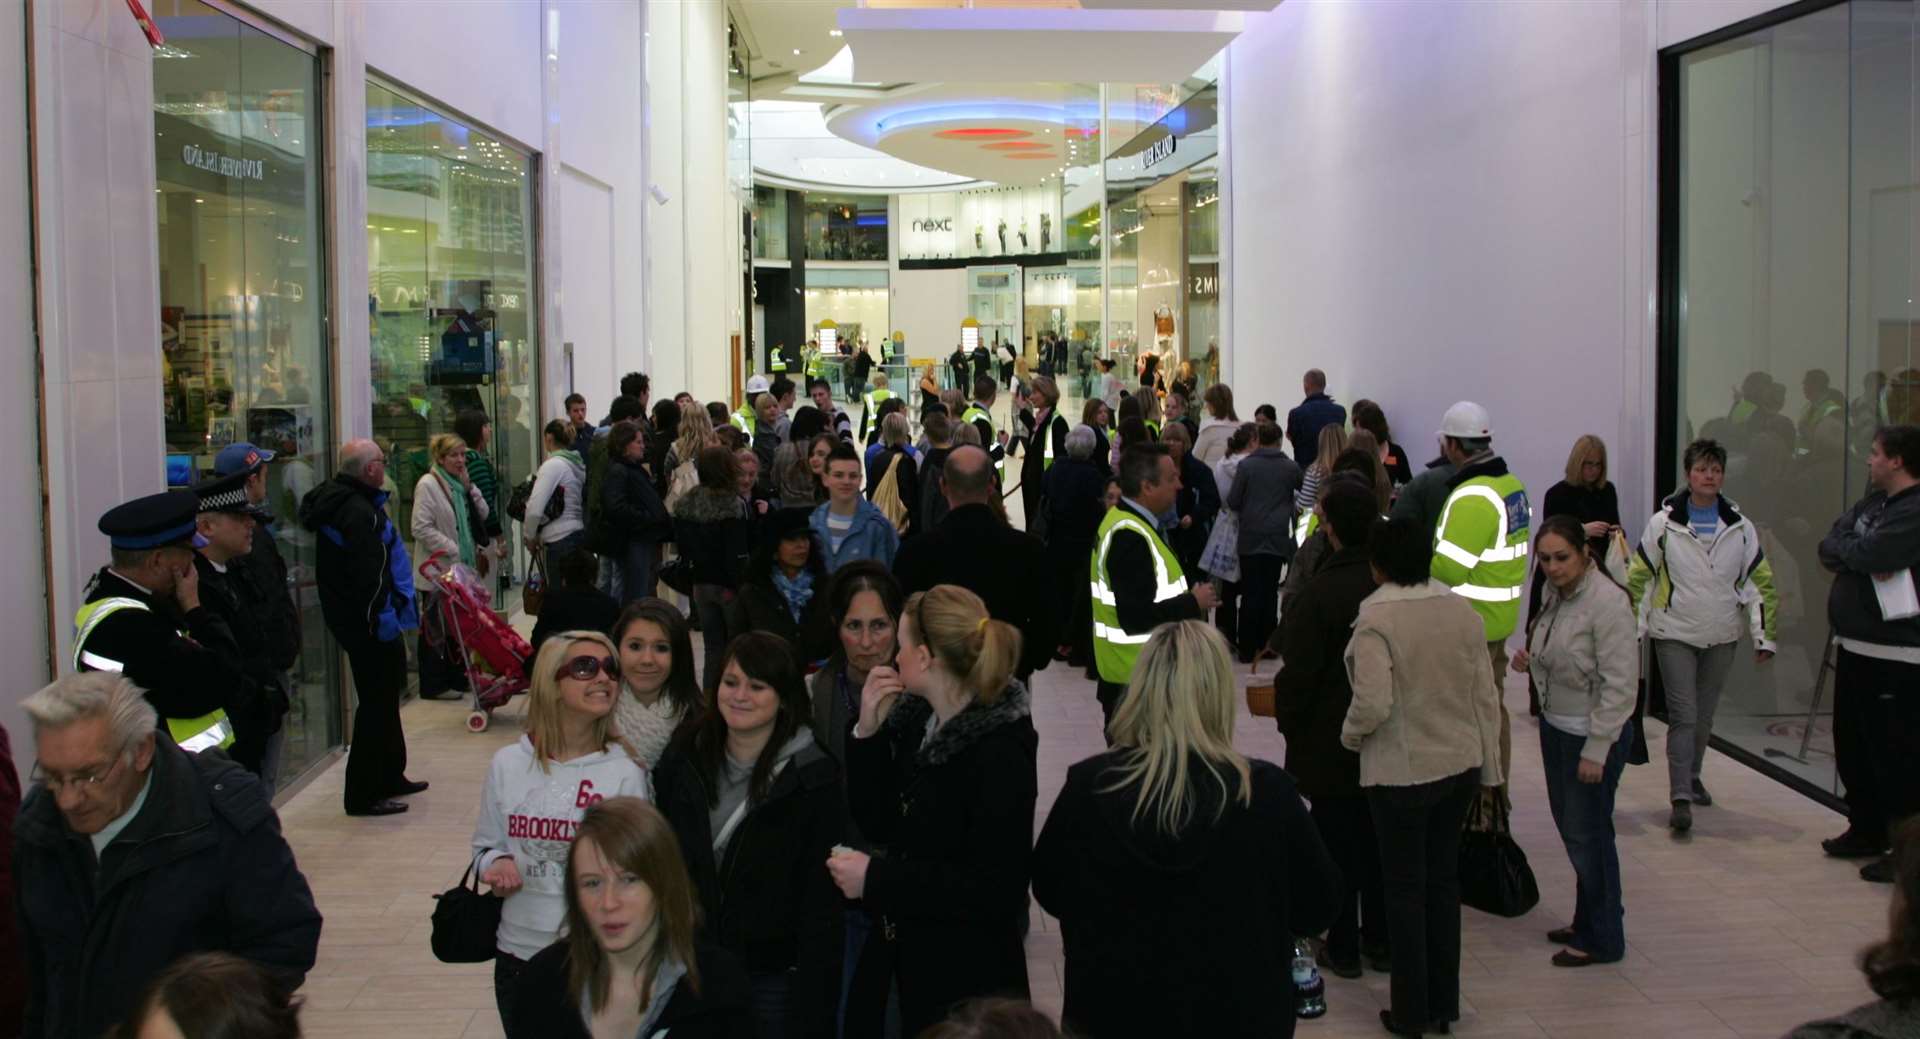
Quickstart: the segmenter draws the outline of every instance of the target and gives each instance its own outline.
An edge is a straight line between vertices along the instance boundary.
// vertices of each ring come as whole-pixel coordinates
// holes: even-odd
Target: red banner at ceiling
[[[139,0],[126,0],[127,5],[147,38],[151,46],[156,48],[164,45],[165,39],[160,29],[145,10]]]

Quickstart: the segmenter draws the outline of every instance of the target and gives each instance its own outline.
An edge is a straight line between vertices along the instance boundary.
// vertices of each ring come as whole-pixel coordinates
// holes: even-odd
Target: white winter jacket
[[[1663,509],[1650,518],[1628,571],[1627,590],[1639,619],[1641,634],[1703,648],[1735,642],[1742,636],[1742,621],[1758,650],[1775,650],[1778,602],[1770,564],[1762,548],[1759,530],[1723,495],[1719,500],[1720,527],[1709,542],[1696,537],[1688,521],[1686,490],[1668,498]]]
[[[536,472],[535,482],[527,502],[525,526],[544,544],[552,544],[573,533],[585,529],[585,491],[586,471],[583,464],[563,455],[548,456]],[[556,489],[564,490],[561,516],[550,520],[545,518],[545,510],[549,499]]]
[[[528,960],[557,939],[565,918],[565,867],[577,826],[589,807],[608,797],[631,796],[652,799],[648,774],[620,745],[564,763],[548,761],[548,771],[541,770],[530,737],[525,736],[495,753],[482,793],[482,803],[472,842],[478,872],[483,872],[499,858],[512,856],[524,885],[504,900],[496,947],[516,957]]]

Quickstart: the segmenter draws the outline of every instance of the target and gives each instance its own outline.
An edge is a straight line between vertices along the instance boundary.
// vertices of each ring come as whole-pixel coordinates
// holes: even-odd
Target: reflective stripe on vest
[[[1100,526],[1090,566],[1093,632],[1096,663],[1101,679],[1121,684],[1129,680],[1140,650],[1150,639],[1150,633],[1129,634],[1120,623],[1116,600],[1107,571],[1107,555],[1114,534],[1122,529],[1148,538],[1154,559],[1156,584],[1155,602],[1163,602],[1187,593],[1188,585],[1177,558],[1152,526],[1124,509],[1117,507],[1108,511]]]
[[[1296,546],[1302,545],[1317,530],[1319,519],[1317,512],[1309,509],[1297,520],[1294,529],[1294,541]]]
[[[787,364],[784,356],[776,351],[771,359],[770,370],[777,373],[784,373],[787,369]]]
[[[1518,626],[1518,603],[1526,586],[1531,522],[1524,503],[1525,487],[1511,474],[1497,477],[1477,477],[1456,487],[1446,501],[1436,531],[1435,554],[1469,572],[1465,580],[1451,589],[1472,602],[1482,617],[1489,642],[1502,641]],[[1464,504],[1493,509],[1494,523],[1484,548],[1478,546],[1481,541],[1479,530],[1467,532],[1476,545],[1465,545],[1447,539],[1455,508]],[[1508,500],[1518,494],[1522,500],[1520,521],[1529,525],[1515,528],[1510,521]]]
[[[149,607],[139,600],[122,597],[110,597],[83,605],[76,613],[75,669],[124,673],[124,663],[84,650],[86,641],[102,622],[115,613],[128,608],[150,613]],[[231,747],[235,738],[231,722],[223,708],[192,719],[164,718],[170,735],[181,748],[196,753],[207,749]]]
[[[730,424],[751,436],[755,433],[756,415],[744,407],[730,415]]]
[[[982,448],[991,454],[997,442],[997,434],[989,411],[975,401],[964,411],[961,418],[963,423],[970,424],[977,420],[983,420],[987,423],[988,431],[983,439]],[[1004,455],[995,462],[996,469],[1003,469],[1005,465]]]
[[[1055,452],[1054,439],[1051,434],[1054,421],[1058,416],[1053,414],[1041,427],[1040,434],[1042,441],[1043,472],[1051,468],[1055,461]]]

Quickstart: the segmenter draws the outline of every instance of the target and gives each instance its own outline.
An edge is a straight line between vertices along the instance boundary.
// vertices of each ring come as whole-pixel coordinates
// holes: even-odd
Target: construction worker
[[[176,744],[191,752],[232,747],[236,735],[226,709],[246,694],[248,687],[240,665],[240,650],[227,623],[201,603],[194,553],[207,543],[195,530],[199,499],[191,490],[176,490],[131,500],[106,512],[97,525],[111,541],[111,563],[96,574],[75,619],[75,669],[120,672],[142,689]]]
[[[976,375],[973,382],[974,400],[962,413],[961,421],[973,424],[980,434],[982,448],[987,451],[994,461],[996,470],[1004,470],[1008,435],[1003,431],[996,434],[991,415],[991,409],[996,397],[998,384],[990,372]]]
[[[1151,442],[1129,445],[1122,454],[1117,476],[1122,500],[1109,509],[1098,528],[1090,564],[1094,653],[1099,679],[1096,692],[1106,721],[1110,723],[1134,670],[1136,659],[1156,626],[1173,621],[1203,618],[1217,603],[1217,593],[1209,581],[1190,589],[1176,555],[1159,534],[1156,518],[1173,508],[1181,486],[1177,468],[1166,445]]]
[[[784,375],[788,369],[788,363],[784,344],[776,344],[770,352],[769,361],[769,369],[771,373],[778,375]]]
[[[1531,517],[1525,486],[1510,472],[1505,461],[1492,451],[1491,421],[1483,406],[1462,400],[1446,410],[1439,434],[1444,457],[1456,467],[1435,535],[1435,547],[1430,574],[1470,601],[1483,620],[1496,691],[1502,689],[1508,660],[1505,643],[1516,627],[1527,578]],[[1502,775],[1511,774],[1511,724],[1503,708],[1501,722]]]
[[[872,376],[873,388],[864,395],[864,409],[860,427],[859,439],[862,444],[871,443],[872,435],[877,435],[878,423],[878,408],[880,403],[895,396],[890,389],[888,376],[883,372],[875,372]]]
[[[771,387],[766,377],[761,375],[754,375],[747,382],[744,401],[741,406],[732,413],[729,420],[731,424],[747,435],[750,441],[756,432],[757,416],[756,400],[759,396],[768,392]]]

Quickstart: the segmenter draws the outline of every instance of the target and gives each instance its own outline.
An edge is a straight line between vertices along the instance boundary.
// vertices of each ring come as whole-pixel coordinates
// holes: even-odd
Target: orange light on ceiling
[[[1010,160],[1025,160],[1056,161],[1059,156],[1050,152],[1046,153],[1025,152],[1004,155],[1003,158]]]
[[[979,145],[984,150],[1005,152],[1020,151],[1050,150],[1051,146],[1042,142],[1006,141]]]
[[[944,139],[959,140],[1016,139],[1032,136],[1031,132],[1007,128],[973,127],[966,127],[939,131],[933,135]]]

